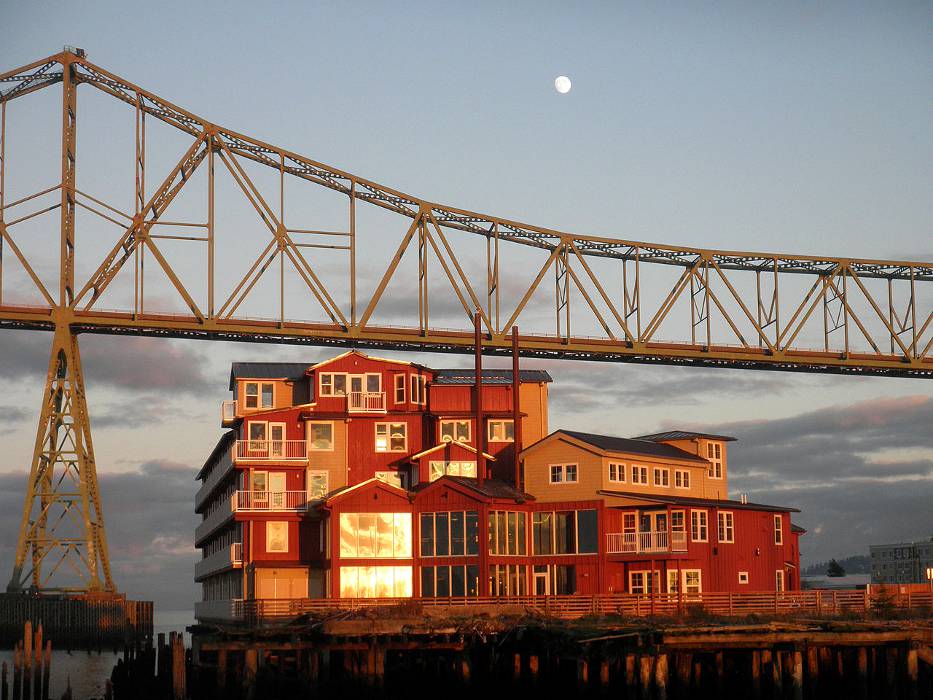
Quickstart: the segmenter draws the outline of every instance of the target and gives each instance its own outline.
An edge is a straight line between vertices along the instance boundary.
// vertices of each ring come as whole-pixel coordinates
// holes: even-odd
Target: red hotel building
[[[483,370],[482,423],[477,431],[474,370],[440,370],[351,351],[320,363],[233,363],[230,384],[234,399],[223,403],[223,425],[228,428],[197,476],[201,483],[194,505],[203,518],[194,538],[203,555],[194,572],[204,591],[195,613],[201,620],[220,618],[236,599],[501,596],[623,592],[769,591],[799,588],[799,529],[790,523],[790,508],[727,500],[727,447],[730,437],[676,432],[627,439],[560,430],[548,433],[548,373],[522,369],[518,383],[520,482],[516,486],[513,378],[511,370]]]

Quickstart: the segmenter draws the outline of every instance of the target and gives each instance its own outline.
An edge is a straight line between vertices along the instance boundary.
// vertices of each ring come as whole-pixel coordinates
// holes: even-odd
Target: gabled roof
[[[370,486],[387,490],[391,493],[405,498],[409,498],[409,491],[398,487],[376,478],[371,478],[348,487],[340,489],[333,493],[324,500],[324,505],[329,506],[334,500],[339,500],[353,492],[361,489],[365,487]]]
[[[229,390],[233,390],[237,379],[285,379],[295,381],[305,378],[305,372],[308,367],[308,363],[258,362],[234,362],[231,366]]]
[[[735,437],[705,433],[677,430],[672,430],[653,434],[641,436],[635,439],[653,441],[688,440],[700,438],[725,441],[737,441]]]
[[[681,496],[672,496],[660,494],[609,490],[599,490],[598,493],[604,495],[635,499],[663,504],[696,507],[712,507],[731,510],[757,510],[777,512],[801,512],[795,508],[723,499],[710,499]]]
[[[799,534],[804,534],[808,531],[806,529],[794,523],[791,523],[791,529],[792,533]]]
[[[634,439],[603,435],[560,429],[550,435],[561,433],[575,439],[604,451],[611,452],[643,455],[665,459],[671,459],[681,461],[689,461],[707,465],[708,460],[670,445],[641,439]]]
[[[486,498],[497,499],[514,500],[519,502],[535,500],[534,496],[523,492],[506,482],[496,479],[485,479],[481,484],[477,478],[449,475],[445,475],[431,482],[419,484],[412,489],[416,492],[421,492],[437,484],[449,483],[472,491]]]
[[[480,454],[478,449],[464,442],[448,440],[444,440],[436,445],[423,450],[410,456],[410,461],[417,461],[422,457],[452,445],[455,445],[475,454]],[[483,451],[483,456],[490,461],[497,461],[495,456],[494,456]]]
[[[229,447],[237,436],[237,431],[231,430],[222,435],[218,442],[205,462],[195,477],[195,480],[200,480],[204,475],[208,467],[213,464],[223,451]]]
[[[475,370],[471,368],[463,368],[459,369],[434,369],[435,377],[432,384],[439,385],[473,385],[475,381]],[[496,385],[506,385],[511,384],[513,378],[511,369],[484,369],[482,372],[483,384]],[[553,380],[546,370],[519,370],[519,381],[526,383],[549,383]]]
[[[408,361],[370,356],[356,349],[347,351],[336,356],[319,362],[307,367],[308,372],[327,365],[351,355],[355,355],[365,359],[376,361],[409,366],[420,367],[420,365]]]

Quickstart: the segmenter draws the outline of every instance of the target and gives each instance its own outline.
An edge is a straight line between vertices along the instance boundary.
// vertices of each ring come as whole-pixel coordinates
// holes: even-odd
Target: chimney
[[[479,309],[474,312],[475,379],[474,395],[475,399],[475,421],[477,456],[477,477],[480,484],[484,482],[486,475],[486,463],[484,454],[485,444],[485,429],[483,417],[482,361],[482,340],[481,317]]]

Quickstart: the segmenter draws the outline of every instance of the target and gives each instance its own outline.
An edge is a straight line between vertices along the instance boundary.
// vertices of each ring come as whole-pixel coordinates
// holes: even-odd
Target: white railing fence
[[[348,395],[348,410],[351,412],[380,412],[386,410],[385,392],[350,392]]]
[[[300,511],[308,510],[310,500],[306,491],[241,491],[236,492],[234,499],[234,508],[236,512]]]
[[[267,460],[302,461],[307,460],[307,449],[305,440],[237,440],[234,447],[234,461]]]

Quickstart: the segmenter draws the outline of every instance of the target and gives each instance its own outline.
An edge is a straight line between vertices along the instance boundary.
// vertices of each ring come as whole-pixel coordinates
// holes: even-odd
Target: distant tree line
[[[869,556],[865,555],[854,555],[840,559],[833,559],[812,564],[802,569],[803,576],[817,576],[826,575],[839,576],[847,574],[871,574],[871,560]],[[843,573],[838,573],[840,568]],[[831,566],[833,573],[830,573]]]

